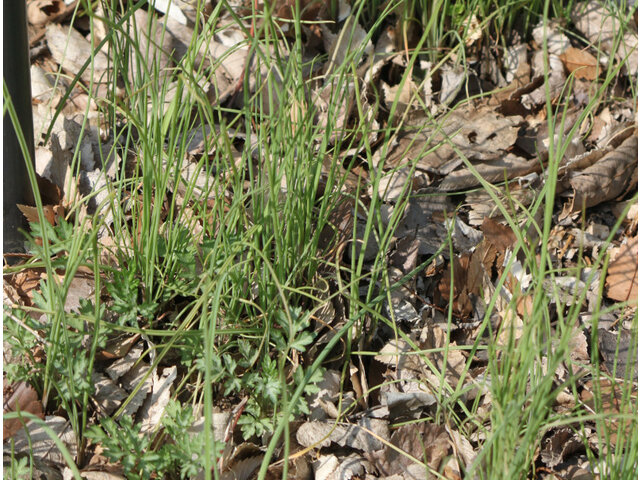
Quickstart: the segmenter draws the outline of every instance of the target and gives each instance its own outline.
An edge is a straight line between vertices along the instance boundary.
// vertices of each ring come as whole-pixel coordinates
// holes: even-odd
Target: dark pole
[[[15,107],[20,126],[28,146],[30,159],[24,158],[18,139],[8,112],[4,114],[3,123],[3,249],[5,253],[24,251],[24,239],[18,229],[27,227],[26,220],[15,204],[34,205],[33,194],[27,174],[26,161],[34,162],[34,142],[31,97],[29,46],[27,31],[26,4],[24,0],[3,0],[3,53],[4,57],[3,74],[8,91]]]

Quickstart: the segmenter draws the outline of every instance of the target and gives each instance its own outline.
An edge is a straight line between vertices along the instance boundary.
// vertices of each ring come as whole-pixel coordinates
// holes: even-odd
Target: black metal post
[[[24,239],[18,229],[27,227],[27,223],[16,205],[21,204],[34,205],[33,194],[27,174],[26,161],[34,162],[34,143],[31,95],[29,46],[27,28],[26,5],[25,0],[3,0],[3,53],[4,57],[3,74],[9,94],[13,102],[21,128],[28,146],[30,158],[25,160],[9,114],[5,114],[3,120],[3,249],[5,253],[24,251]]]

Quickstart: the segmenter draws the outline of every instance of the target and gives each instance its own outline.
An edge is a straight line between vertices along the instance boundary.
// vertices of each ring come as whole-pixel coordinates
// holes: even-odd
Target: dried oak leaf
[[[482,285],[482,263],[472,260],[472,254],[466,253],[459,256],[453,257],[452,261],[453,265],[453,310],[456,315],[461,318],[467,318],[471,315],[473,308],[469,294],[474,294],[479,295]],[[447,304],[450,302],[451,284],[451,269],[446,269],[438,285],[438,291],[442,300]]]
[[[9,390],[10,397],[4,402],[3,413],[17,411],[30,413],[42,419],[44,418],[44,411],[43,406],[35,389],[25,382],[20,382]],[[3,441],[11,437],[23,428],[23,423],[29,423],[28,419],[15,418],[3,420]]]
[[[443,180],[438,189],[446,192],[462,190],[478,186],[481,182],[476,175],[478,175],[490,183],[497,183],[526,175],[540,170],[540,164],[538,159],[527,160],[510,153],[501,158],[474,165],[475,173],[466,168],[449,173]]]
[[[517,237],[508,225],[503,225],[489,218],[485,218],[482,224],[481,229],[484,234],[484,240],[474,252],[474,256],[479,256],[486,272],[491,274],[493,267],[500,270],[503,265],[506,251],[516,243]],[[501,274],[501,270],[497,273]]]
[[[26,205],[18,204],[17,207],[23,214],[29,223],[40,223],[40,220],[37,209],[36,207]],[[45,218],[48,222],[50,224],[54,226],[57,224],[59,206],[45,205],[43,207],[43,211]]]
[[[368,452],[379,450],[384,447],[384,442],[389,439],[388,424],[386,420],[364,417],[355,424],[337,424],[332,421],[313,421],[302,423],[296,434],[296,439],[301,446],[308,447],[313,446],[317,448],[330,446],[332,442],[341,446]]]
[[[564,427],[557,430],[553,433],[551,437],[546,439],[541,455],[541,459],[546,466],[552,468],[556,466],[563,461],[575,453],[580,451],[584,451],[585,445],[578,435],[572,429]]]
[[[630,416],[631,412],[637,412],[637,404],[638,396],[637,387],[633,388],[628,398],[621,384],[605,379],[600,379],[597,385],[591,380],[586,383],[580,397],[581,401],[588,406],[592,410],[596,409],[602,416],[604,422],[597,424],[599,437],[607,441],[612,445],[616,444],[618,436],[620,422],[624,422],[624,427],[622,430],[622,435],[623,441],[626,441],[633,432],[634,421]],[[620,414],[626,414],[626,418],[620,418]]]
[[[626,372],[630,371],[634,380],[637,380],[638,370],[638,362],[634,355],[630,355],[633,350],[631,343],[631,334],[629,330],[622,329],[618,332],[611,332],[601,328],[598,332],[598,344],[600,352],[604,360],[604,366],[615,378],[624,378],[629,374]]]
[[[630,301],[637,302],[638,296],[638,236],[628,241],[625,245],[621,246],[616,257],[609,265],[605,284],[607,297],[616,301]]]
[[[560,95],[564,88],[566,77],[563,64],[560,58],[554,54],[549,54],[548,57],[548,94],[552,99],[556,99]],[[547,86],[543,84],[529,93],[522,95],[521,102],[524,107],[530,110],[542,105],[546,102],[547,94]],[[540,50],[534,54],[532,61],[534,72],[534,82],[538,79],[545,75],[544,53]]]
[[[59,64],[68,72],[74,75],[78,73],[84,65],[85,61],[91,57],[92,48],[91,43],[82,36],[82,34],[73,28],[56,24],[51,24],[47,27],[45,35],[48,47],[55,61]],[[85,82],[90,83],[93,74],[96,82],[109,67],[109,60],[106,54],[100,50],[94,53],[91,66],[83,71],[81,77]]]
[[[571,212],[577,212],[584,208],[588,208],[609,200],[613,200],[629,191],[637,185],[638,166],[637,162],[638,150],[638,142],[637,133],[625,140],[620,146],[586,169],[571,178],[570,183],[574,191],[574,196],[570,206]]]
[[[486,161],[497,160],[504,156],[507,149],[515,143],[522,118],[518,116],[503,117],[488,106],[473,110],[461,109],[453,111],[444,117],[432,122],[425,118],[421,120],[428,125],[417,133],[412,132],[400,136],[397,140],[397,145],[390,147],[385,166],[404,165],[416,160],[418,169],[445,175],[459,166],[462,162],[459,158],[456,150],[460,151],[465,157],[471,160]]]
[[[597,46],[608,55],[614,54],[619,60],[625,60],[625,70],[630,75],[636,75],[638,70],[638,60],[637,49],[638,45],[637,28],[624,28],[616,14],[606,4],[593,0],[586,2],[576,2],[571,12],[571,18],[577,30],[582,32],[590,43]],[[625,32],[619,40],[618,37],[621,30]],[[614,46],[618,49],[613,52]]]
[[[62,0],[30,0],[27,5],[27,18],[30,23],[35,26],[42,26],[50,22],[64,11],[65,7],[65,2]]]
[[[382,451],[376,463],[378,468],[383,475],[402,475],[406,478],[426,478],[424,459],[431,469],[438,471],[442,460],[450,453],[451,443],[445,427],[426,422],[406,425],[399,428],[391,435],[391,443],[395,448],[388,446]],[[420,468],[421,477],[417,477],[418,470],[414,471],[413,466]],[[412,459],[401,453],[397,449],[413,457]]]
[[[33,295],[33,291],[38,288],[42,279],[46,278],[46,272],[44,268],[26,268],[12,275],[4,275],[5,305],[9,300],[10,304],[23,304],[27,306],[32,306]]]
[[[13,436],[11,440],[13,444],[12,450],[17,455],[29,455],[36,459],[55,464],[60,467],[67,464],[63,455],[54,441],[51,436],[51,431],[59,439],[72,457],[75,457],[77,453],[77,447],[76,436],[68,419],[58,416],[46,416],[44,419],[44,425],[40,422],[31,422],[17,432]],[[3,444],[4,449],[8,448],[8,442]]]
[[[569,72],[574,74],[576,78],[580,78],[588,80],[594,80],[599,77],[600,70],[598,62],[596,58],[592,54],[585,50],[569,47],[564,53],[560,55],[560,58]]]

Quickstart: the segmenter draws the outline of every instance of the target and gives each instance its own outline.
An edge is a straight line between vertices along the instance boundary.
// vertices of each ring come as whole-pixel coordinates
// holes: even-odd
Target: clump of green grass
[[[253,24],[259,26],[245,42],[255,59],[233,104],[211,105],[202,87],[216,77],[196,59],[201,47],[213,39],[226,6],[222,1],[199,27],[185,56],[170,70],[162,70],[153,52],[145,50],[140,32],[126,25],[143,1],[127,9],[104,2],[104,17],[99,18],[86,6],[92,21],[104,21],[111,31],[105,41],[112,59],[112,96],[100,104],[123,161],[105,188],[108,195],[92,217],[72,216],[55,227],[33,225],[32,236],[41,239],[42,247],[33,242],[31,266],[43,266],[47,274],[30,312],[13,311],[6,324],[14,346],[27,354],[38,339],[17,327],[14,317],[35,331],[43,329],[31,316],[45,314],[46,362],[29,371],[14,367],[12,376],[36,383],[47,406],[61,406],[68,414],[82,453],[91,439],[106,445],[108,457],[125,465],[129,479],[169,472],[188,478],[202,469],[210,479],[222,448],[212,437],[212,409],[204,407],[205,433],[195,437],[180,436],[193,419],[193,406],[211,406],[219,396],[250,396],[240,425],[246,438],[269,438],[259,478],[263,478],[281,439],[288,453],[290,419],[308,412],[304,396],[321,377],[323,361],[340,340],[346,345],[343,369],[346,373],[352,351],[362,351],[374,325],[385,322],[400,337],[411,339],[382,313],[392,287],[385,265],[401,207],[386,227],[380,215],[380,200],[375,194],[367,205],[359,199],[366,184],[344,194],[343,150],[357,150],[369,167],[372,191],[377,192],[383,168],[372,168],[371,125],[359,92],[359,81],[352,60],[337,66],[325,82],[337,86],[330,98],[325,127],[317,124],[304,73],[300,11],[294,10],[295,39],[287,44],[268,4],[264,12],[252,11]],[[558,274],[545,249],[538,250],[522,232],[535,227],[542,246],[549,242],[559,163],[567,144],[551,144],[545,185],[533,205],[524,210],[524,226],[490,185],[478,176],[518,238],[511,260],[521,251],[534,281],[525,293],[534,299],[520,338],[509,336],[505,345],[488,344],[487,384],[494,406],[488,419],[476,419],[478,405],[466,405],[466,385],[440,387],[435,421],[453,425],[462,433],[482,432],[476,461],[466,475],[482,478],[524,477],[531,471],[534,455],[546,430],[560,424],[579,426],[591,420],[606,430],[612,415],[577,410],[562,418],[551,410],[560,387],[575,390],[579,378],[569,377],[563,386],[555,384],[554,371],[566,358],[580,311],[557,303],[553,313],[544,281]],[[134,424],[105,419],[100,426],[90,426],[91,377],[97,352],[111,334],[142,333],[149,339],[148,359],[154,368],[171,356],[179,356],[184,375],[160,430],[131,450],[138,433]],[[506,35],[522,20],[526,28],[552,7],[557,15],[567,7],[560,4],[514,1],[496,6],[486,2],[409,2],[386,5],[357,1],[352,7],[357,19],[367,26],[370,39],[387,24],[397,24],[404,37],[412,28],[417,41],[400,84],[404,84],[421,55],[439,61],[452,53],[441,48],[461,49],[470,12],[475,14],[488,31]],[[352,196],[356,212],[366,218],[362,245],[355,230],[337,241],[352,241],[348,264],[328,261],[319,248],[332,211],[345,194]],[[312,318],[332,297],[343,296],[347,307],[346,321],[315,359],[293,366],[313,342]],[[216,135],[208,136],[196,169],[206,172],[210,181],[201,195],[195,178],[183,180],[190,135],[206,126],[216,127]],[[76,314],[63,310],[71,280],[81,266],[92,269],[97,291]],[[608,452],[604,462],[620,479],[633,470],[637,435],[630,435]],[[355,85],[356,120],[351,131],[335,132],[347,86]],[[612,70],[581,117],[591,114],[618,72]],[[116,266],[108,266],[100,259],[104,248],[97,232],[107,232]],[[548,104],[550,131],[567,113]],[[375,237],[379,249],[372,263],[366,263],[362,253]],[[488,329],[499,294],[495,294],[485,316],[482,328]],[[325,296],[326,272],[336,278],[337,290]],[[124,78],[124,100],[115,93],[118,80]],[[623,383],[623,397],[631,398],[632,382]],[[393,134],[391,121],[380,134],[388,140]],[[407,187],[397,204],[402,207],[410,193]],[[389,116],[400,115],[396,99]],[[631,408],[616,417],[629,421]],[[115,314],[116,323],[106,322],[107,314]],[[254,76],[255,90],[249,89],[249,76]],[[533,221],[543,211],[541,227]],[[42,204],[38,196],[37,205],[43,219]],[[174,442],[159,442],[164,434]],[[596,361],[592,374],[600,376]],[[37,185],[32,167],[29,178]],[[515,310],[516,297],[507,308]],[[637,420],[630,427],[637,434]]]

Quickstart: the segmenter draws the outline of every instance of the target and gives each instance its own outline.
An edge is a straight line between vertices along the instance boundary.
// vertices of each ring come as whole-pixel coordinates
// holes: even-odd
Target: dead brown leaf
[[[62,0],[30,0],[27,4],[27,18],[29,22],[35,26],[42,26],[50,22],[65,10],[65,2]]]
[[[543,51],[539,50],[534,54],[532,62],[534,70],[534,81],[544,76],[547,69],[549,70],[548,82],[549,95],[554,102],[563,90],[566,78],[563,64],[561,60],[557,55],[551,54],[548,55],[548,68],[545,67],[544,56]],[[529,93],[522,95],[521,102],[524,107],[530,110],[545,104],[547,96],[547,86],[543,84]]]
[[[377,462],[377,466],[384,475],[403,475],[407,473],[414,475],[421,471],[421,478],[428,478],[424,463],[426,458],[427,465],[432,469],[437,471],[442,461],[450,452],[450,441],[445,427],[427,422],[402,426],[391,435],[391,443],[395,448],[388,446],[383,450],[381,457]],[[397,449],[409,455],[418,461],[418,462],[400,453]]]
[[[614,54],[620,60],[625,60],[627,73],[632,76],[637,74],[638,68],[638,61],[637,48],[638,44],[637,29],[631,28],[623,28],[618,17],[610,7],[595,0],[585,2],[577,2],[571,12],[571,18],[577,29],[585,35],[588,41],[602,49],[608,55]],[[618,44],[617,38],[621,29],[625,32]],[[618,47],[616,51],[612,51],[614,47]]]
[[[47,27],[45,36],[47,41],[47,45],[55,61],[71,74],[76,75],[84,65],[85,61],[90,58],[92,49],[91,43],[87,40],[74,28],[68,26],[64,26],[52,23]],[[93,57],[91,68],[85,69],[80,78],[89,84],[92,79],[92,75],[95,75],[94,80],[99,81],[101,76],[109,68],[109,60],[106,54],[101,51],[96,51]]]
[[[42,279],[46,278],[45,268],[26,268],[12,275],[8,275],[4,276],[4,282],[5,288],[8,286],[12,287],[19,296],[20,301],[25,303],[23,304],[27,306],[32,306],[33,290],[38,287]]]
[[[629,404],[624,404],[623,399],[627,396],[623,394],[623,389],[618,383],[605,379],[601,379],[596,382],[590,380],[586,383],[580,397],[581,401],[592,411],[598,411],[603,418],[603,422],[599,426],[599,437],[613,445],[617,443],[620,421],[624,421],[624,427],[622,430],[624,438],[632,434],[633,421],[629,417],[625,420],[618,420],[617,415],[621,413],[629,413],[637,411],[637,405],[638,393],[636,388],[631,392]]]
[[[614,332],[603,329],[598,329],[598,346],[603,359],[603,365],[610,374],[617,378],[626,378],[630,372],[632,379],[637,380],[638,370],[638,364],[637,360],[633,354],[633,347],[631,344],[631,331],[624,329]]]
[[[574,47],[569,47],[564,53],[560,55],[560,58],[569,72],[574,73],[575,77],[590,80],[594,80],[599,77],[600,70],[598,62],[596,58],[592,54],[585,50],[578,49]]]
[[[574,197],[569,208],[573,212],[579,212],[583,208],[588,208],[609,200],[613,200],[629,191],[637,185],[638,165],[637,161],[638,151],[638,142],[637,133],[628,138],[616,149],[608,153],[600,160],[571,178],[570,183],[574,191]]]
[[[540,170],[540,163],[538,159],[527,160],[509,153],[502,158],[473,165],[477,173],[475,173],[468,168],[464,168],[450,173],[445,177],[439,187],[439,190],[448,192],[462,190],[474,187],[482,184],[476,175],[478,175],[490,183],[498,183],[505,180],[510,180],[514,178],[527,175]]]
[[[545,465],[552,468],[556,466],[574,453],[584,450],[585,445],[581,438],[570,428],[565,427],[557,430],[550,437],[545,440],[544,447],[541,453],[541,458]]]
[[[422,120],[423,126],[426,121],[428,126],[419,132],[401,135],[396,145],[389,149],[385,165],[393,167],[408,164],[412,161],[417,161],[417,169],[446,175],[462,163],[456,150],[461,152],[468,160],[488,161],[501,159],[509,148],[515,143],[522,118],[518,116],[505,117],[497,113],[490,107],[483,107],[479,109],[459,109],[452,112],[445,117],[437,119],[435,124],[427,119]]]
[[[480,294],[482,275],[482,264],[477,261],[472,261],[472,254],[465,253],[452,259],[453,267],[453,295],[451,295],[451,269],[446,269],[442,278],[438,285],[438,290],[441,298],[446,305],[453,300],[453,311],[456,316],[460,318],[467,318],[472,314],[473,307],[468,294]]]
[[[481,227],[484,234],[484,239],[479,248],[474,252],[474,256],[478,256],[482,263],[486,272],[490,274],[496,268],[499,276],[501,274],[506,252],[514,245],[517,239],[514,233],[508,225],[503,225],[489,218],[485,218]]]
[[[41,223],[40,220],[37,208],[32,206],[17,204],[18,208],[23,214],[29,223]],[[44,215],[47,222],[53,226],[57,225],[57,218],[58,206],[44,205],[43,210]]]
[[[30,413],[42,419],[44,418],[44,411],[43,406],[35,389],[24,381],[10,387],[4,394],[5,399],[3,409],[4,413],[17,411]],[[15,418],[3,421],[3,441],[13,436],[17,432],[22,429],[24,423],[29,423],[28,419]]]
[[[605,285],[607,298],[617,301],[630,301],[637,304],[638,294],[638,237],[636,236],[620,247],[615,258],[609,265]]]
[[[355,424],[338,424],[332,421],[322,422],[318,421],[306,422],[301,425],[296,434],[296,438],[299,444],[305,447],[313,447],[318,448],[331,445],[333,443],[367,452],[383,449],[385,441],[389,440],[388,424],[386,420],[364,417]]]

